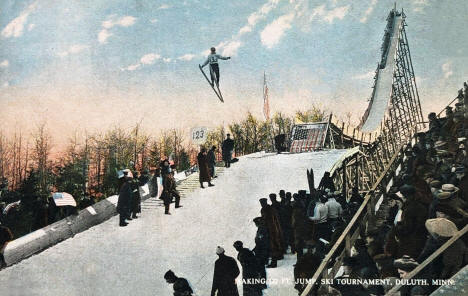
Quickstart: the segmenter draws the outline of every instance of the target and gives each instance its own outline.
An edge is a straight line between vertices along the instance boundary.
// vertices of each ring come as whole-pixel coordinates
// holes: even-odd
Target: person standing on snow
[[[218,61],[219,59],[223,60],[227,60],[231,58],[229,57],[224,57],[218,54],[216,54],[216,50],[213,46],[211,49],[211,54],[209,55],[208,56],[206,60],[201,67],[202,68],[206,66],[208,63],[210,66],[210,70],[211,82],[212,88],[214,85],[215,80],[217,82],[216,83],[219,87],[219,78],[220,78]]]
[[[226,296],[239,296],[237,286],[235,280],[239,276],[240,272],[237,264],[235,259],[231,257],[225,255],[225,251],[222,247],[218,246],[216,250],[216,254],[220,257],[215,261],[215,265],[212,285],[211,296],[215,296],[216,294]]]

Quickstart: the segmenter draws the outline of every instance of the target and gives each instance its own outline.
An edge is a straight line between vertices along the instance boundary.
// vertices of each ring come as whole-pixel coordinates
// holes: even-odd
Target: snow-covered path
[[[0,295],[81,295],[172,295],[172,287],[164,282],[163,274],[171,268],[177,275],[187,278],[197,295],[204,296],[210,294],[214,263],[217,258],[215,250],[218,245],[223,246],[228,256],[236,257],[237,253],[232,246],[234,241],[241,240],[247,248],[253,249],[256,228],[251,220],[261,212],[258,199],[283,189],[293,192],[308,188],[305,169],[313,167],[317,183],[325,170],[329,170],[344,150],[336,150],[311,153],[278,155],[259,153],[241,158],[239,162],[234,164],[215,180],[216,187],[196,190],[180,202],[184,207],[177,210],[171,209],[172,216],[164,215],[159,203],[152,199],[147,200],[143,205],[142,217],[133,221],[125,228],[118,227],[118,216],[113,218],[15,265],[0,271]],[[278,280],[278,285],[271,285],[264,295],[297,295],[293,289],[293,256],[287,256],[286,260],[279,261],[277,269],[268,270],[268,278]],[[242,296],[241,283],[238,288]]]

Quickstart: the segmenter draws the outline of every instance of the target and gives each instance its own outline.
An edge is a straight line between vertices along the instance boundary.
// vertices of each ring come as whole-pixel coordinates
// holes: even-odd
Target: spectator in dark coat
[[[158,181],[158,177],[161,177],[161,171],[160,169],[156,169],[153,176],[151,178],[149,184],[150,193],[151,197],[157,197],[158,193],[158,185],[159,187]]]
[[[8,227],[6,227],[2,225],[0,225],[0,269],[6,266],[6,263],[4,259],[4,251],[6,247],[7,243],[13,239],[13,235]]]
[[[213,280],[211,294],[211,296],[239,296],[237,286],[235,280],[239,276],[240,272],[237,264],[235,259],[231,257],[225,255],[225,252],[223,248],[218,246],[216,252],[219,257],[216,261],[215,264]]]
[[[265,223],[262,217],[257,217],[253,220],[257,228],[255,240],[255,246],[253,251],[258,262],[260,273],[261,278],[266,281],[266,272],[265,267],[268,263],[270,255],[270,242],[269,237],[268,230],[265,225]]]
[[[188,282],[185,278],[180,278],[175,275],[170,269],[169,272],[168,270],[164,276],[164,277],[167,283],[173,284],[174,293],[172,294],[175,296],[190,296],[194,293]]]
[[[298,257],[302,256],[305,243],[305,238],[307,230],[306,211],[303,205],[299,199],[297,194],[293,195],[294,200],[292,204],[292,212],[291,223],[293,230],[293,238],[292,253],[297,253]]]
[[[277,260],[283,259],[284,248],[283,236],[279,219],[278,214],[275,209],[271,206],[267,204],[267,199],[265,198],[260,199],[260,203],[262,207],[261,211],[261,215],[265,222],[268,229],[270,240],[271,255],[272,259],[270,265],[266,266],[270,268],[275,268],[277,265]]]
[[[131,205],[132,193],[131,187],[129,181],[132,179],[128,173],[129,172],[121,171],[119,173],[119,186],[120,190],[116,209],[119,214],[119,226],[123,227],[129,225],[125,220],[130,218]]]
[[[292,195],[291,197],[291,192],[287,192],[289,193],[286,193],[284,199],[281,200],[280,222],[282,223],[283,232],[285,244],[285,249],[287,249],[290,245],[292,249],[293,244],[292,215],[292,205],[291,201]],[[280,195],[281,197],[281,192]]]
[[[242,267],[243,289],[243,296],[262,296],[262,288],[264,287],[261,282],[260,269],[256,258],[253,252],[248,249],[243,247],[243,243],[240,241],[236,241],[233,246],[238,252],[237,260],[239,261]]]
[[[131,213],[131,218],[133,219],[137,219],[137,213],[141,213],[141,197],[139,189],[139,187],[144,185],[144,184],[141,179],[141,176],[138,176],[139,173],[135,170],[132,171],[133,178],[130,182],[130,184],[132,191]]]
[[[208,164],[210,170],[210,174],[211,178],[215,178],[215,173],[216,157],[215,153],[216,149],[216,146],[212,146],[212,147],[208,152],[207,156]]]
[[[201,188],[206,188],[203,186],[203,182],[208,182],[208,186],[214,186],[211,182],[210,173],[208,164],[206,148],[202,147],[200,152],[197,157],[198,164],[199,170],[199,180]]]
[[[230,134],[229,133],[225,136],[227,136],[227,139],[224,140],[222,144],[222,151],[223,159],[225,163],[225,167],[230,167],[231,160],[234,147],[234,140],[230,138]]]
[[[174,173],[173,171],[167,175],[163,182],[163,188],[162,197],[164,202],[165,210],[165,214],[170,215],[169,208],[170,210],[170,202],[171,204],[174,197],[175,199],[175,208],[179,208],[183,206],[180,205],[180,195],[178,191],[176,189],[176,182],[174,178]]]
[[[336,191],[334,183],[332,177],[331,177],[329,172],[325,172],[319,184],[318,190],[322,190],[329,189],[331,193]]]

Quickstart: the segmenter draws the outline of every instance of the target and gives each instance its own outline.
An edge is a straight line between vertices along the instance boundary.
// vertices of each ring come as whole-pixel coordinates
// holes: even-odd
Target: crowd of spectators
[[[445,117],[440,118],[434,113],[429,114],[429,127],[427,131],[416,134],[414,145],[408,145],[404,151],[405,159],[401,172],[395,177],[393,185],[384,198],[390,205],[385,221],[371,225],[361,232],[352,249],[351,255],[344,258],[343,263],[344,274],[339,279],[382,279],[384,284],[375,285],[357,284],[352,281],[334,281],[334,285],[317,290],[325,295],[383,295],[390,290],[398,278],[403,279],[466,225],[468,220],[468,178],[465,172],[468,168],[467,144],[468,121],[465,116],[468,88],[465,82],[465,92],[460,91],[454,108],[449,106],[445,110]],[[468,263],[467,245],[468,241],[466,235],[452,243],[440,256],[433,260],[410,280],[404,283],[400,289],[400,295],[429,295],[445,280],[449,279]],[[314,250],[308,262],[309,273],[304,272],[302,276],[310,277],[315,271],[323,255]],[[302,269],[298,259],[297,269]],[[334,229],[330,223],[328,229]],[[325,238],[327,233],[320,236]]]

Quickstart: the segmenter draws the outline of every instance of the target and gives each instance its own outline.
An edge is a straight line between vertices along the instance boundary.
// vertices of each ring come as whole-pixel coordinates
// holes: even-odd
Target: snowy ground
[[[195,191],[182,200],[183,209],[172,210],[172,216],[164,215],[159,202],[151,199],[144,202],[142,217],[132,222],[125,228],[118,227],[118,216],[107,221],[17,264],[0,271],[0,295],[155,295],[159,296],[172,295],[172,287],[164,282],[163,274],[171,268],[177,275],[187,278],[198,296],[210,295],[214,264],[217,257],[215,250],[218,245],[223,246],[228,256],[236,257],[237,253],[232,246],[234,241],[240,240],[250,249],[254,247],[255,227],[251,219],[259,215],[260,209],[258,199],[283,189],[294,192],[300,189],[307,189],[306,168],[314,168],[316,185],[324,171],[329,169],[345,150],[312,153],[281,155],[259,153],[242,158],[215,180],[215,187]],[[278,283],[270,285],[263,295],[297,295],[293,288],[293,272],[294,256],[288,255],[285,260],[279,261],[277,269],[268,270],[268,277]],[[238,288],[242,296],[241,283]]]

